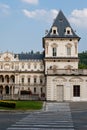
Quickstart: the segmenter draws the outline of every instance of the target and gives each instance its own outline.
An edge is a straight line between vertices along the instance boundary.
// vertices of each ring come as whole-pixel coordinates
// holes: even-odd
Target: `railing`
[[[48,75],[55,75],[53,74],[57,75],[55,74],[60,75],[87,75],[87,69],[48,69],[47,72]]]

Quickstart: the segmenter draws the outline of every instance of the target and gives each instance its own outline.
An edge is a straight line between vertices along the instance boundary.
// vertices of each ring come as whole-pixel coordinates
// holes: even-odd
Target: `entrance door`
[[[63,92],[64,94],[63,89],[63,85],[57,85],[57,101],[58,101],[62,102],[64,98],[64,95]]]

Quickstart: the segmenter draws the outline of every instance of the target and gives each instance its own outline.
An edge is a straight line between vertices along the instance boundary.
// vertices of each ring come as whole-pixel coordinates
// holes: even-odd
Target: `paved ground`
[[[5,130],[13,124],[14,124],[21,119],[27,116],[27,113],[22,113],[24,112],[20,113],[22,112],[13,113],[15,112],[1,112],[0,110],[0,130]],[[28,114],[29,114],[29,113],[28,112]]]
[[[41,112],[38,112],[32,113],[14,124],[9,128],[6,130],[74,130],[74,128],[72,119],[70,110],[69,105],[69,103],[46,103],[46,106],[45,111]]]
[[[0,130],[87,130],[87,102],[82,102],[60,103],[50,103],[52,102],[48,103],[43,111],[34,112],[30,112],[8,113],[1,113],[0,111]]]
[[[87,102],[79,102],[81,103],[78,102],[74,103],[76,102],[72,102],[71,104],[70,102],[70,106],[72,118],[75,130],[87,130]]]

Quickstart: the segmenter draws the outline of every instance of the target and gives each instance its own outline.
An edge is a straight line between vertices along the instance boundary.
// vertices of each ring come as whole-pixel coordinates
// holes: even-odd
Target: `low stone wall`
[[[45,98],[40,98],[38,94],[36,95],[19,95],[21,96],[17,95],[4,95],[0,97],[1,100],[45,100]]]

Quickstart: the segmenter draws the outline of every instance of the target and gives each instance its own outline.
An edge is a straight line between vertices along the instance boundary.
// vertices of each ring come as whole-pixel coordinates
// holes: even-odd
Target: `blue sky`
[[[42,42],[42,37],[46,36],[45,35],[45,30],[49,30],[59,10],[62,10],[64,14],[70,23],[72,27],[81,38],[80,42],[79,43],[79,52],[81,52],[87,50],[87,1],[85,0],[84,1],[80,0],[0,0],[0,52],[10,51],[15,53],[28,52],[32,50],[37,51],[43,51]]]

